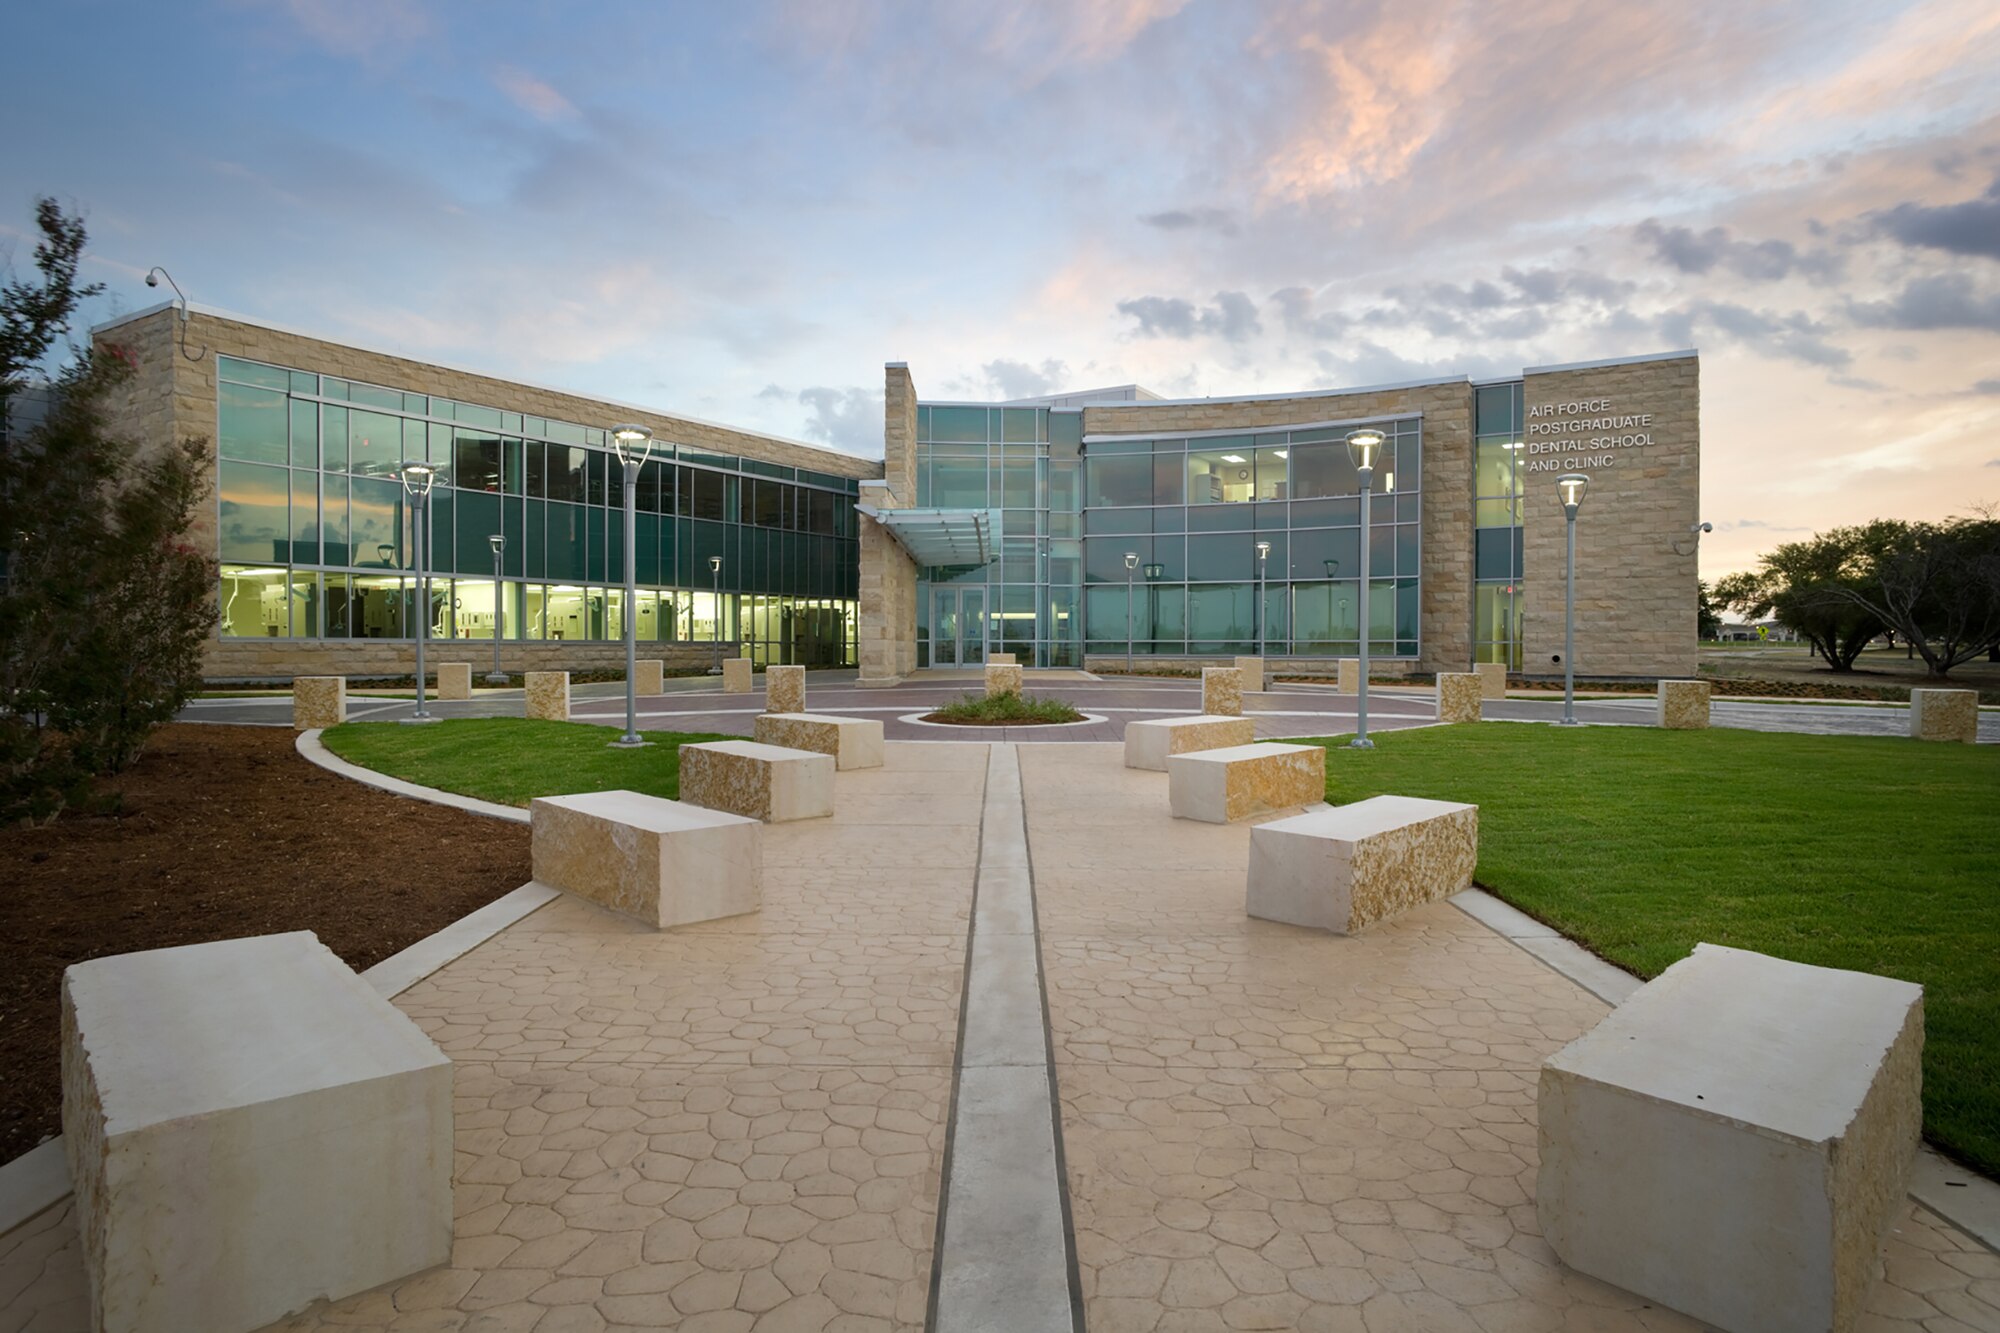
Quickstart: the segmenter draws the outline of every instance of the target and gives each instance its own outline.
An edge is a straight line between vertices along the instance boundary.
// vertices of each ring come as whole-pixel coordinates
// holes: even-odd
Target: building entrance
[[[932,589],[931,665],[938,667],[983,665],[986,659],[987,623],[985,589],[980,587],[937,587]]]

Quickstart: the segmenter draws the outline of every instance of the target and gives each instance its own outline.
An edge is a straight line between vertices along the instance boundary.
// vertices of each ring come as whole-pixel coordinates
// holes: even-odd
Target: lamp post
[[[504,535],[492,534],[488,539],[494,557],[494,610],[492,630],[494,643],[494,656],[493,669],[487,676],[488,684],[501,685],[507,684],[507,677],[502,667],[503,604],[502,555],[505,543]]]
[[[415,657],[416,709],[407,722],[420,723],[438,720],[426,710],[425,689],[425,652],[430,618],[427,549],[429,497],[436,480],[436,470],[422,463],[406,463],[400,470],[400,481],[410,502],[412,539],[415,553],[417,629]]]
[[[1361,749],[1373,748],[1373,742],[1367,737],[1369,668],[1370,602],[1370,524],[1371,486],[1375,462],[1385,438],[1379,431],[1365,429],[1351,432],[1345,437],[1360,483],[1360,527],[1358,698],[1357,733],[1350,746]]]
[[[1150,561],[1143,566],[1142,572],[1149,584],[1149,642],[1154,643],[1157,650],[1158,612],[1157,582],[1164,576],[1164,564]]]
[[[1258,655],[1261,661],[1266,649],[1267,627],[1267,617],[1265,601],[1266,577],[1266,562],[1272,544],[1267,540],[1261,540],[1255,543],[1258,566],[1258,585],[1256,615],[1253,619],[1256,629]]]
[[[1588,475],[1568,473],[1557,480],[1558,495],[1566,516],[1567,543],[1565,601],[1564,696],[1564,714],[1560,724],[1568,726],[1578,725],[1573,709],[1575,581],[1576,573],[1576,525],[1578,512],[1589,483]]]
[[[643,425],[621,423],[612,430],[613,447],[623,469],[625,591],[622,617],[625,646],[626,726],[624,735],[610,745],[616,748],[636,748],[647,744],[636,732],[636,494],[640,469],[651,449],[652,431]]]
[[[721,661],[721,615],[719,593],[719,574],[722,564],[722,556],[710,556],[710,564],[712,575],[712,613],[714,625],[713,632],[715,661],[710,673],[720,675],[722,670]]]
[[[1139,563],[1138,553],[1129,551],[1124,554],[1124,564],[1127,571],[1128,594],[1127,599],[1127,657],[1126,668],[1129,676],[1134,670],[1133,655],[1133,609],[1132,605],[1133,577]]]

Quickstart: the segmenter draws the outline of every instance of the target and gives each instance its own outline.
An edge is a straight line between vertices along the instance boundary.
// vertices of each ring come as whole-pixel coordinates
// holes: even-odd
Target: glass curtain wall
[[[1475,501],[1474,561],[1475,581],[1473,641],[1475,662],[1503,663],[1511,670],[1521,670],[1522,633],[1523,483],[1522,451],[1523,383],[1482,386],[1476,390]]]
[[[919,406],[918,506],[1002,510],[997,560],[984,567],[923,569],[918,598],[920,663],[967,662],[961,636],[981,632],[987,646],[1042,665],[1081,665],[1084,654],[1122,655],[1157,656],[1248,654],[1350,656],[1359,648],[1359,487],[1343,438],[1352,426],[1246,432],[1240,435],[1082,440],[1080,410],[929,404]],[[1376,422],[1388,440],[1376,473],[1371,532],[1371,651],[1383,656],[1416,656],[1419,644],[1421,422],[1413,418]],[[981,588],[986,625],[968,632],[964,588]]]
[[[218,523],[223,637],[414,638],[416,618],[409,512],[397,474],[402,462],[425,461],[440,471],[430,509],[431,633],[444,639],[531,640],[619,641],[624,633],[623,475],[602,430],[229,357],[218,357]],[[637,483],[635,637],[646,642],[744,641],[757,662],[832,666],[855,662],[858,537],[854,479],[658,442]],[[505,537],[498,584],[489,536]],[[709,565],[722,556],[719,588]]]

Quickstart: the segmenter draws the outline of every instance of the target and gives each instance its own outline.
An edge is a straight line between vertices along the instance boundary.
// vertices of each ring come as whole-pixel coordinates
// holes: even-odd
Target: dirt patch
[[[529,829],[395,796],[329,774],[297,756],[291,729],[182,724],[159,731],[133,769],[106,784],[123,799],[114,816],[66,816],[48,827],[0,829],[0,863],[9,867],[0,918],[9,964],[0,970],[0,1163],[17,1157],[60,1129],[59,986],[64,967],[94,957],[280,931],[310,930],[356,971],[377,963],[530,879]]]

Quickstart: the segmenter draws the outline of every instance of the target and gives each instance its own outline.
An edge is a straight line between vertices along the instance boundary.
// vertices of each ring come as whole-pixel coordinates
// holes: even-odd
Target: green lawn
[[[1381,733],[1373,753],[1334,747],[1328,762],[1328,797],[1336,804],[1387,793],[1474,802],[1481,806],[1478,883],[1641,977],[1652,977],[1705,940],[1823,966],[1878,973],[1921,983],[1926,989],[1925,1130],[1936,1145],[2000,1177],[2000,748],[1877,738],[1486,723]]]
[[[641,734],[654,744],[639,750],[611,749],[607,744],[622,735],[622,727],[520,719],[449,719],[421,727],[394,722],[348,722],[323,732],[322,741],[336,754],[348,761],[412,782],[503,804],[524,806],[536,796],[623,789],[669,798],[678,796],[678,746],[687,743],[738,738],[706,734],[651,732]]]

